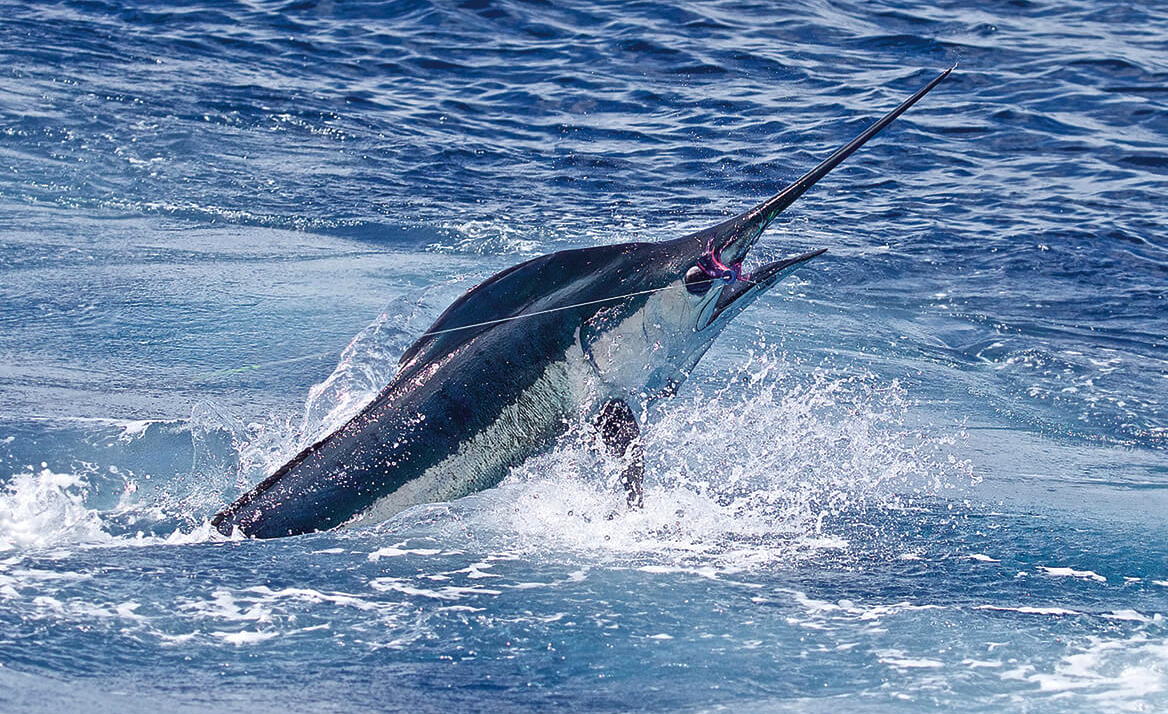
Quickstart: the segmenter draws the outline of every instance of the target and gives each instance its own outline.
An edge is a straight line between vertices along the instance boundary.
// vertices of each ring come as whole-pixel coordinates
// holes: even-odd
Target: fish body
[[[512,468],[547,447],[582,417],[594,419],[610,455],[625,461],[625,484],[631,505],[640,504],[643,469],[635,413],[649,401],[674,393],[730,320],[774,284],[824,250],[813,251],[744,271],[742,263],[770,221],[815,183],[938,84],[949,69],[783,191],[738,216],[696,233],[661,243],[638,242],[563,251],[534,258],[494,275],[456,300],[403,356],[396,376],[370,404],[338,430],[309,447],[213,518],[212,524],[225,535],[236,531],[261,539],[329,529],[348,522],[386,518],[414,504],[454,499],[498,484]]]

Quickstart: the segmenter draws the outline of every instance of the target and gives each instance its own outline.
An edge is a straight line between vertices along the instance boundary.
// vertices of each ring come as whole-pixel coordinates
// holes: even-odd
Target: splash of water
[[[306,446],[320,439],[352,417],[393,378],[400,356],[414,341],[425,325],[420,325],[426,318],[420,304],[403,298],[399,298],[387,306],[372,323],[355,336],[342,353],[338,365],[330,376],[309,390],[300,430],[300,442]]]
[[[80,475],[56,473],[47,468],[16,474],[0,494],[0,552],[9,550],[46,547],[64,543],[108,543],[114,539],[104,530],[99,511],[86,507],[84,502],[87,483]]]
[[[899,383],[882,384],[871,376],[788,371],[789,361],[773,351],[756,355],[730,373],[727,385],[708,393],[700,388],[653,408],[646,425],[647,485],[644,510],[629,512],[624,506],[618,466],[603,458],[586,428],[574,429],[551,451],[520,466],[500,488],[449,506],[447,517],[458,521],[461,527],[516,548],[538,552],[554,546],[620,560],[635,554],[676,566],[710,565],[731,570],[776,564],[846,547],[854,529],[832,525],[863,517],[866,509],[903,507],[905,498],[928,496],[971,480],[972,465],[951,455],[956,437],[947,432],[939,436],[909,425],[910,401]],[[384,526],[394,532],[418,516],[432,521],[432,512],[424,510]]]
[[[445,517],[508,546],[544,548],[548,543],[613,554],[650,553],[681,564],[713,560],[725,567],[751,567],[847,546],[846,538],[825,523],[859,517],[867,507],[897,505],[904,494],[932,494],[970,477],[970,464],[952,457],[953,434],[931,434],[908,425],[911,403],[903,387],[871,376],[800,369],[792,359],[770,348],[718,376],[713,389],[696,385],[646,413],[647,507],[631,514],[623,506],[617,466],[603,458],[587,428],[575,428],[547,453],[519,466],[501,488],[444,507]],[[310,390],[302,417],[274,416],[248,422],[205,403],[196,408],[188,425],[195,451],[191,473],[160,479],[112,512],[86,507],[86,481],[76,476],[26,474],[12,481],[6,496],[15,515],[2,526],[7,547],[50,542],[90,542],[115,536],[167,540],[213,537],[202,525],[209,514],[302,448],[350,418],[390,379],[398,357],[425,316],[418,304],[399,299],[350,342],[332,375]],[[407,512],[384,526],[398,532],[415,517]],[[148,430],[127,435],[129,439],[147,438]],[[110,517],[127,521],[110,529]]]

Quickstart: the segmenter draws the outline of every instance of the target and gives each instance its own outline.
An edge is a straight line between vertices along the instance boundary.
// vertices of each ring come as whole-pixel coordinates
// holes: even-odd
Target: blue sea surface
[[[0,2],[0,712],[312,711],[1168,712],[1168,6],[1111,0],[876,0],[557,2],[410,0],[387,2],[198,0],[186,2]],[[677,396],[652,407],[644,425],[648,466],[645,510],[626,512],[610,465],[572,434],[489,490],[455,502],[418,506],[380,524],[272,541],[225,540],[206,524],[213,513],[357,410],[393,376],[398,356],[455,297],[487,276],[534,255],[573,247],[675,238],[736,213],[780,189],[955,61],[951,78],[780,216],[751,260],[830,249],[735,319]]]

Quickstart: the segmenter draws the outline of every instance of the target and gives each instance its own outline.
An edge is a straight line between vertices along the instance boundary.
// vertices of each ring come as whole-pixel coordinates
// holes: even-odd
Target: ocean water
[[[2,712],[311,711],[1168,712],[1168,12],[1162,4],[1110,0],[691,2],[264,2],[205,0],[183,3],[77,1],[2,4],[0,27],[0,704]],[[486,276],[536,254],[573,247],[678,237],[768,197],[954,61],[953,76],[785,213],[761,242],[763,259],[824,247],[830,250],[736,319],[676,398],[655,405],[646,419],[647,508],[627,514],[609,466],[572,435],[491,490],[458,501],[417,507],[377,525],[273,541],[225,540],[207,526],[210,515],[356,409],[392,376],[398,355],[454,297]]]

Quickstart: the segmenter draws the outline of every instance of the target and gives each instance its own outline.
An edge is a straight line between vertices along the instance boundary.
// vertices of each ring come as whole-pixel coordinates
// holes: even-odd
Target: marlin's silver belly
[[[495,420],[467,437],[455,452],[375,503],[346,524],[351,525],[383,521],[412,506],[456,499],[498,484],[514,466],[551,445],[581,414],[591,411],[604,391],[591,362],[576,341],[560,359],[550,362],[534,384],[513,396]]]

